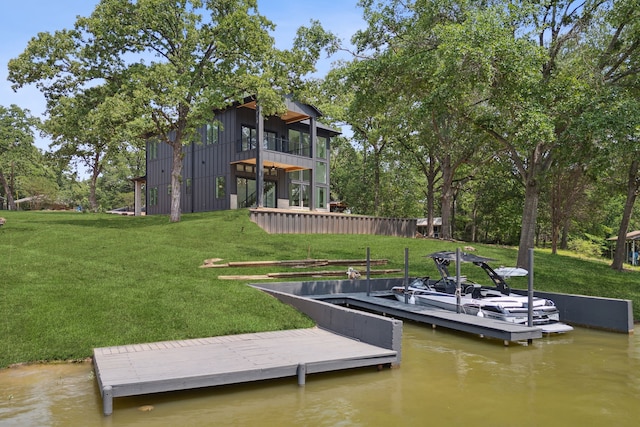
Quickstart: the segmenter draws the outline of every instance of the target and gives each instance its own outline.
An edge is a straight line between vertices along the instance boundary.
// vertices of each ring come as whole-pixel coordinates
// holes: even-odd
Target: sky
[[[7,80],[7,65],[9,60],[18,56],[24,51],[30,39],[40,33],[72,28],[78,16],[89,16],[99,1],[97,0],[2,0],[2,11],[0,15],[0,105],[7,107],[13,103],[30,111],[32,115],[42,117],[45,111],[44,96],[34,86],[24,87],[15,92]],[[272,33],[277,47],[283,49],[290,48],[297,29],[301,26],[308,26],[311,20],[319,20],[324,28],[332,32],[347,43],[356,31],[365,27],[362,15],[362,9],[357,6],[358,0],[325,0],[321,2],[312,2],[300,0],[258,0],[258,11],[276,25],[276,31]],[[330,69],[332,63],[341,57],[336,56],[329,58],[323,57],[318,63],[316,76],[321,77]],[[36,135],[36,146],[47,151],[50,140]]]

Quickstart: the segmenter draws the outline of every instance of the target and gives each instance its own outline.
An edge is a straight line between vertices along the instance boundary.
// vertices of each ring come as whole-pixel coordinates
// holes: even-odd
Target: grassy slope
[[[67,212],[2,212],[8,223],[0,229],[0,344],[0,367],[27,361],[83,358],[89,356],[93,347],[311,326],[312,322],[303,315],[241,282],[216,280],[219,274],[256,274],[287,270],[280,267],[245,269],[198,269],[204,259],[218,257],[227,261],[319,258],[338,259],[365,258],[367,246],[371,248],[371,258],[389,258],[388,268],[403,268],[404,247],[410,248],[410,276],[436,275],[435,267],[422,257],[429,252],[464,246],[451,242],[372,236],[335,235],[269,235],[249,221],[247,210],[185,215],[179,224],[170,224],[165,216],[137,217],[82,214]],[[535,287],[544,290],[633,299],[634,317],[640,318],[640,272],[615,273],[604,263],[565,256],[553,256],[545,251],[536,251]],[[476,245],[477,254],[497,259],[496,265],[513,265],[517,256],[515,249]],[[480,269],[464,270],[471,279],[484,280]],[[526,279],[511,280],[513,287],[526,288]]]

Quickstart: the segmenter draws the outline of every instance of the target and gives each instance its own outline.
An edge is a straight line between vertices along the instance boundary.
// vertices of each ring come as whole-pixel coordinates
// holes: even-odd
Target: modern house
[[[184,146],[181,207],[183,213],[256,207],[329,212],[329,162],[330,142],[339,132],[317,122],[321,114],[315,107],[286,98],[286,112],[280,116],[264,117],[254,98],[246,99],[214,114],[210,123],[199,130],[200,140]],[[146,214],[170,214],[172,150],[166,143],[147,141],[146,154]]]

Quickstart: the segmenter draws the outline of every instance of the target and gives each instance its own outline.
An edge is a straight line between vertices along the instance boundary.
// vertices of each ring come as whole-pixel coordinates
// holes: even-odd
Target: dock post
[[[404,300],[405,304],[409,304],[408,285],[408,269],[409,271],[408,260],[409,248],[405,248],[404,257],[405,268],[404,275]]]
[[[299,363],[297,367],[297,371],[298,385],[300,386],[304,386],[306,382],[306,364],[302,363]]]
[[[112,386],[108,385],[103,387],[102,397],[103,399],[103,412],[105,416],[111,415],[113,411],[113,395]]]
[[[370,271],[370,247],[367,247],[366,252],[366,282],[367,294],[366,292],[367,297],[369,297],[371,292]]]
[[[530,248],[528,253],[529,257],[529,262],[528,269],[529,267],[528,288],[528,293],[527,291],[528,299],[528,321],[527,323],[529,327],[533,327],[533,299],[534,295],[533,286],[533,279],[534,257],[534,249]],[[532,344],[533,340],[528,338],[528,344]]]

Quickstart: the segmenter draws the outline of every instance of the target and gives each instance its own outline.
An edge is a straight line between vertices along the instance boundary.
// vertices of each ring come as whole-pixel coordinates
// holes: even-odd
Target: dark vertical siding
[[[235,166],[231,163],[256,156],[254,152],[238,152],[238,144],[241,139],[241,125],[255,127],[256,113],[254,109],[232,107],[216,112],[215,118],[219,121],[221,127],[218,144],[206,144],[206,125],[199,129],[200,143],[189,143],[182,148],[184,153],[181,194],[181,209],[183,213],[230,209],[230,194],[237,194]],[[147,177],[146,194],[149,201],[149,191],[156,188],[158,196],[156,205],[147,205],[147,214],[170,214],[171,197],[169,191],[171,180],[172,148],[164,143],[158,143],[157,158],[150,159],[149,141],[147,148]],[[296,123],[289,126],[278,117],[265,118],[265,131],[275,132],[278,138],[284,139],[288,138],[288,128],[309,131],[308,124]],[[277,199],[288,199],[289,192],[287,174],[283,171],[279,171],[277,179]],[[224,176],[226,185],[225,197],[219,200],[215,196],[217,176]],[[292,157],[282,153],[270,152],[271,160],[287,163],[292,162]],[[296,163],[315,170],[315,159],[303,159],[294,155]],[[331,132],[321,129],[317,129],[318,136],[330,136]],[[187,182],[191,182],[191,189],[187,192]]]

